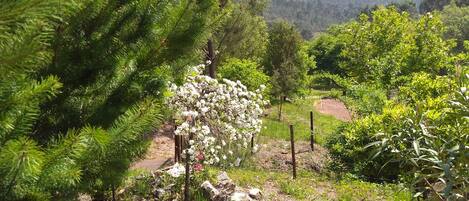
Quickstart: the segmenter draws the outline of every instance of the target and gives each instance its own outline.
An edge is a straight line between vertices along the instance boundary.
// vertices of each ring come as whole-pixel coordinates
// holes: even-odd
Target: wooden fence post
[[[183,137],[184,136],[180,135],[178,137],[178,161],[181,162],[182,162],[182,156],[181,158],[182,150],[184,149],[183,145],[184,147],[183,141]]]
[[[251,140],[251,154],[255,153],[254,152],[254,135],[252,135]]]
[[[296,162],[295,153],[294,138],[294,134],[293,125],[290,125],[290,130],[291,146],[292,157],[293,173],[293,178],[296,179]]]
[[[314,137],[314,126],[313,117],[313,113],[314,112],[310,111],[310,133],[311,131],[310,136],[310,142],[311,150],[314,151],[314,142],[315,144]]]
[[[185,161],[185,178],[184,197],[184,201],[191,201],[190,196],[190,166],[191,161],[190,157],[191,157],[188,151],[191,147],[190,140],[194,139],[193,138],[193,134],[191,131],[189,134],[189,140],[186,142],[185,143],[186,154]],[[192,119],[191,126],[194,126],[195,121],[193,120],[195,119]]]
[[[175,152],[174,151],[175,156],[174,154],[174,159],[175,163],[179,162],[180,155],[179,152],[179,145],[180,147],[179,139],[179,135],[176,135],[175,132],[177,130],[177,126],[174,119],[173,120],[174,127],[173,129],[175,130],[173,130],[175,146],[174,148]]]

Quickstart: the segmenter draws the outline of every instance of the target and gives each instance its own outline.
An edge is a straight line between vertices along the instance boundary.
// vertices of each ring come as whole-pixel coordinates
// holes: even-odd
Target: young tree
[[[444,8],[441,12],[441,17],[443,22],[446,27],[445,38],[450,39],[455,39],[457,43],[456,47],[454,49],[455,52],[464,52],[464,41],[469,39],[469,6],[459,7],[453,3]]]
[[[251,1],[243,0],[239,1],[226,3],[223,8],[226,15],[220,25],[214,32],[208,43],[206,59],[211,61],[210,65],[208,65],[208,74],[212,76],[216,76],[216,71],[219,65],[225,63],[229,58],[248,59],[258,62],[264,57],[266,49],[268,36],[267,35],[267,24],[262,16],[262,12],[264,9],[267,2],[263,0],[259,1]]]
[[[304,85],[307,72],[307,66],[300,52],[301,50],[302,40],[301,36],[294,26],[284,21],[274,22],[269,30],[269,42],[268,49],[264,63],[265,73],[272,77],[273,90],[272,91],[273,95],[279,97],[280,102],[279,109],[279,120],[281,120],[283,102],[286,98],[299,92],[299,91]]]
[[[407,13],[399,13],[393,8],[382,8],[372,12],[372,16],[362,15],[358,21],[349,23],[335,33],[339,40],[343,45],[340,55],[341,56],[340,67],[350,77],[354,80],[360,83],[366,82],[371,83],[375,83],[387,89],[394,88],[399,84],[401,76],[416,72],[422,72],[437,73],[449,67],[448,64],[448,52],[450,45],[448,42],[443,40],[444,27],[441,21],[437,15],[428,14],[417,20],[413,20]]]

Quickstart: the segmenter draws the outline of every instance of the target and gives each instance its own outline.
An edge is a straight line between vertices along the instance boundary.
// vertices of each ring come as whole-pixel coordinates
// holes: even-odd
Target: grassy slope
[[[310,111],[313,111],[314,121],[315,139],[318,144],[323,144],[327,136],[334,132],[334,130],[343,123],[330,115],[324,115],[314,110],[314,102],[324,97],[329,95],[329,92],[321,91],[312,91],[310,95],[305,98],[296,100],[292,103],[285,103],[283,106],[282,121],[278,121],[278,105],[274,105],[267,110],[268,116],[263,119],[263,128],[260,135],[265,137],[288,140],[290,139],[289,128],[290,123],[294,126],[296,140],[309,140],[310,136]]]
[[[297,180],[293,180],[289,172],[278,172],[256,168],[252,163],[247,163],[247,167],[228,170],[230,176],[238,185],[246,187],[257,187],[262,189],[263,185],[267,182],[272,183],[279,188],[280,193],[296,200],[410,200],[410,193],[395,185],[380,185],[351,179],[343,180],[337,180],[331,177],[308,171],[304,171],[300,170]],[[309,128],[309,112],[313,110],[314,118],[315,132],[317,143],[322,145],[328,136],[334,132],[343,122],[334,118],[333,116],[321,114],[314,110],[314,102],[326,96],[330,96],[330,92],[320,91],[312,91],[310,95],[303,99],[296,100],[292,103],[285,103],[282,121],[278,121],[278,109],[277,105],[273,105],[268,111],[268,116],[263,119],[263,128],[260,136],[264,138],[290,140],[288,124],[294,125],[296,140],[309,140],[310,135]]]
[[[380,185],[351,179],[343,180],[331,180],[330,177],[309,171],[299,171],[297,180],[293,180],[288,172],[276,172],[261,170],[257,170],[253,168],[240,168],[227,171],[229,176],[234,180],[236,184],[246,187],[255,187],[260,188],[268,182],[272,183],[279,188],[279,193],[283,194],[295,200],[390,200],[401,201],[410,200],[411,194],[407,191],[400,190],[403,189],[396,185]],[[266,200],[274,199],[271,197]]]

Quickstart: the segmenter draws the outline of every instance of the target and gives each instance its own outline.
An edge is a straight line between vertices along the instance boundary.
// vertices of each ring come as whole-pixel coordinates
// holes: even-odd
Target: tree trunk
[[[115,192],[115,188],[113,184],[112,186],[112,201],[116,201]]]
[[[278,118],[280,122],[282,119],[282,109],[284,98],[285,100],[284,96],[280,96],[279,112]]]
[[[213,47],[213,43],[211,39],[209,39],[207,43],[207,51],[206,60],[211,62],[210,63],[208,66],[208,75],[212,78],[216,78],[216,68],[215,55]]]

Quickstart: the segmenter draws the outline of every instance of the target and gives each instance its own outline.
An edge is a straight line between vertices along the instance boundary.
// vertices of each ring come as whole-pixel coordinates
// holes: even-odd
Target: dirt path
[[[262,167],[262,169],[280,171],[291,171],[291,159],[290,142],[282,140],[270,140],[261,146],[260,151],[255,154],[254,159],[259,167]],[[324,148],[317,144],[315,144],[315,150],[312,152],[308,141],[296,141],[295,144],[296,155],[297,165],[298,169],[304,169],[311,170],[317,172],[322,172],[325,166],[329,159],[328,153],[327,149]]]
[[[331,115],[338,119],[346,122],[351,121],[352,117],[351,113],[346,107],[344,103],[338,100],[334,99],[322,99],[315,102],[314,106],[317,111],[324,114]]]
[[[132,169],[137,169],[156,170],[165,165],[174,163],[173,159],[174,157],[174,141],[172,137],[172,129],[171,125],[164,125],[154,134],[150,147],[147,152],[145,159],[139,161],[132,165]]]
[[[282,140],[266,140],[261,146],[260,150],[255,154],[253,159],[255,166],[265,170],[266,171],[285,172],[290,174],[292,170],[290,146],[290,142]],[[319,174],[322,174],[326,172],[326,165],[330,159],[328,154],[328,150],[317,144],[315,144],[315,149],[312,153],[309,142],[305,141],[297,141],[295,143],[297,167],[298,170],[306,170],[315,172]],[[260,187],[264,194],[266,200],[279,201],[295,201],[296,199],[291,196],[286,194],[281,190],[282,188],[276,179],[272,180],[268,180]],[[318,180],[309,188],[314,188],[317,194],[313,195],[310,195],[312,200],[318,200],[311,197],[318,196],[327,197],[334,200],[337,196],[334,188],[330,182]],[[308,197],[306,200],[310,200]]]

